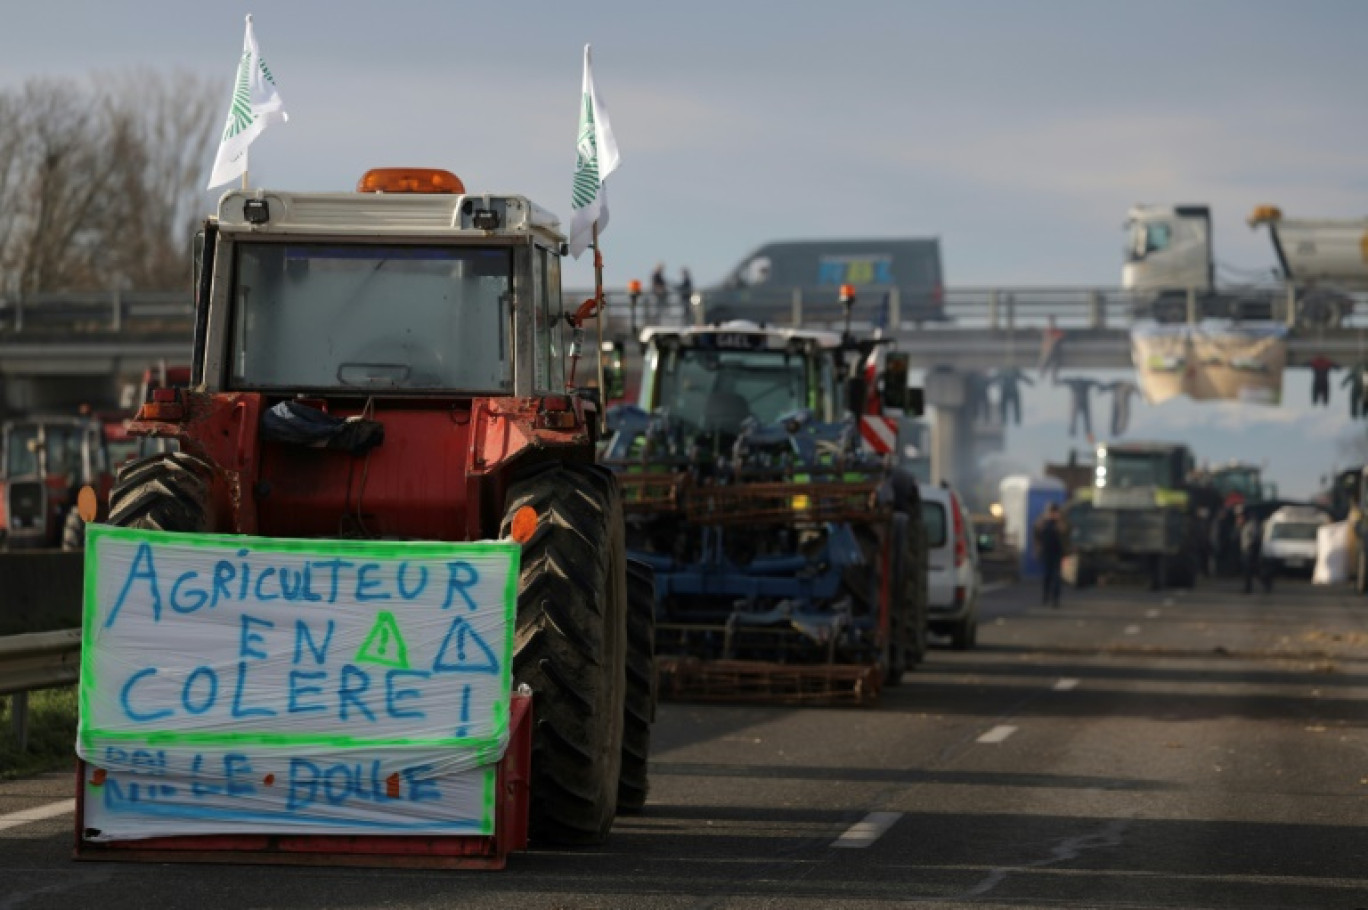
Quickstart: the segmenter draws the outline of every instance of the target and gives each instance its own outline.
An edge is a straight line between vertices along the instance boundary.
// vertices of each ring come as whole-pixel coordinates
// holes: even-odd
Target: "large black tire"
[[[950,626],[950,633],[951,647],[955,650],[970,650],[976,645],[977,635],[977,617],[967,616]]]
[[[110,494],[109,525],[179,532],[202,532],[211,530],[211,499],[213,467],[204,460],[182,452],[156,454],[127,463],[120,467]]]
[[[529,834],[536,843],[547,845],[599,844],[607,835],[615,816],[622,756],[626,677],[626,568],[623,515],[616,480],[606,469],[584,464],[552,464],[515,482],[508,492],[502,535],[507,537],[513,514],[529,505],[538,513],[537,529],[523,547],[513,668],[514,684],[529,684],[535,698],[530,795]]]
[[[651,725],[654,721],[658,695],[654,662],[655,612],[654,570],[647,564],[630,558],[627,562],[627,636],[625,709],[622,745],[622,762],[618,784],[617,809],[618,814],[637,814],[644,808],[649,788],[648,765]]]
[[[85,522],[74,505],[67,513],[64,523],[61,540],[61,550],[66,551],[78,551],[84,549],[85,541]]]

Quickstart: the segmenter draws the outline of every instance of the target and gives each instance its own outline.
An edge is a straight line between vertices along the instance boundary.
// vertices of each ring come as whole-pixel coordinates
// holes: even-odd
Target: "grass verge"
[[[78,716],[77,687],[73,685],[29,693],[28,749],[24,752],[19,749],[12,722],[12,715],[15,696],[0,696],[0,768],[0,781],[58,769],[74,768],[77,720]]]

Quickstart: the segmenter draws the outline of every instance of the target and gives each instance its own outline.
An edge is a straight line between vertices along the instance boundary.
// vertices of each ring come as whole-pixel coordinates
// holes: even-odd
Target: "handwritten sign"
[[[509,730],[510,669],[519,554],[518,544],[293,540],[222,535],[184,535],[91,525],[87,541],[78,752],[98,773],[86,775],[86,826],[111,839],[206,833],[492,833],[495,765],[506,747]]]

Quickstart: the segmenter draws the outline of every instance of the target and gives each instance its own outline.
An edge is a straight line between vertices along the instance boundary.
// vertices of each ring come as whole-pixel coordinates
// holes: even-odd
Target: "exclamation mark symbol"
[[[470,711],[471,686],[467,684],[463,688],[461,711],[461,724],[456,731],[456,737],[463,738],[468,735],[468,729],[467,725],[469,721]]]

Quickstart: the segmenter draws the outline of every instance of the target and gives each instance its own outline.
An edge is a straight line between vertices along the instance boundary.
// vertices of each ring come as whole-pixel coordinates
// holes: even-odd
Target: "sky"
[[[699,288],[716,282],[760,244],[775,239],[891,236],[940,237],[946,286],[1117,286],[1120,281],[1122,221],[1133,203],[1208,203],[1213,209],[1217,260],[1233,273],[1269,271],[1276,263],[1267,235],[1243,223],[1255,204],[1276,203],[1291,217],[1368,217],[1367,3],[1356,0],[1146,0],[847,0],[841,3],[694,0],[672,5],[611,0],[591,4],[363,2],[211,3],[49,0],[8,4],[0,34],[0,88],[43,77],[93,78],[141,69],[222,79],[225,114],[248,11],[291,120],[268,129],[251,149],[252,185],[294,190],[350,190],[366,168],[387,165],[447,166],[473,190],[526,194],[567,221],[584,43],[593,43],[596,86],[609,111],[623,161],[609,181],[612,222],[603,237],[606,284],[619,287],[663,262],[672,280],[687,266]],[[1264,460],[1284,491],[1307,496],[1362,434],[1340,399],[1312,412],[1305,370],[1287,380],[1283,408],[1178,402],[1138,409],[1131,436],[1190,438],[1200,458]],[[1037,388],[1026,395],[1027,425],[1008,434],[1010,454],[1029,467],[1067,453],[1065,392]],[[567,285],[591,284],[588,256],[566,269]]]

